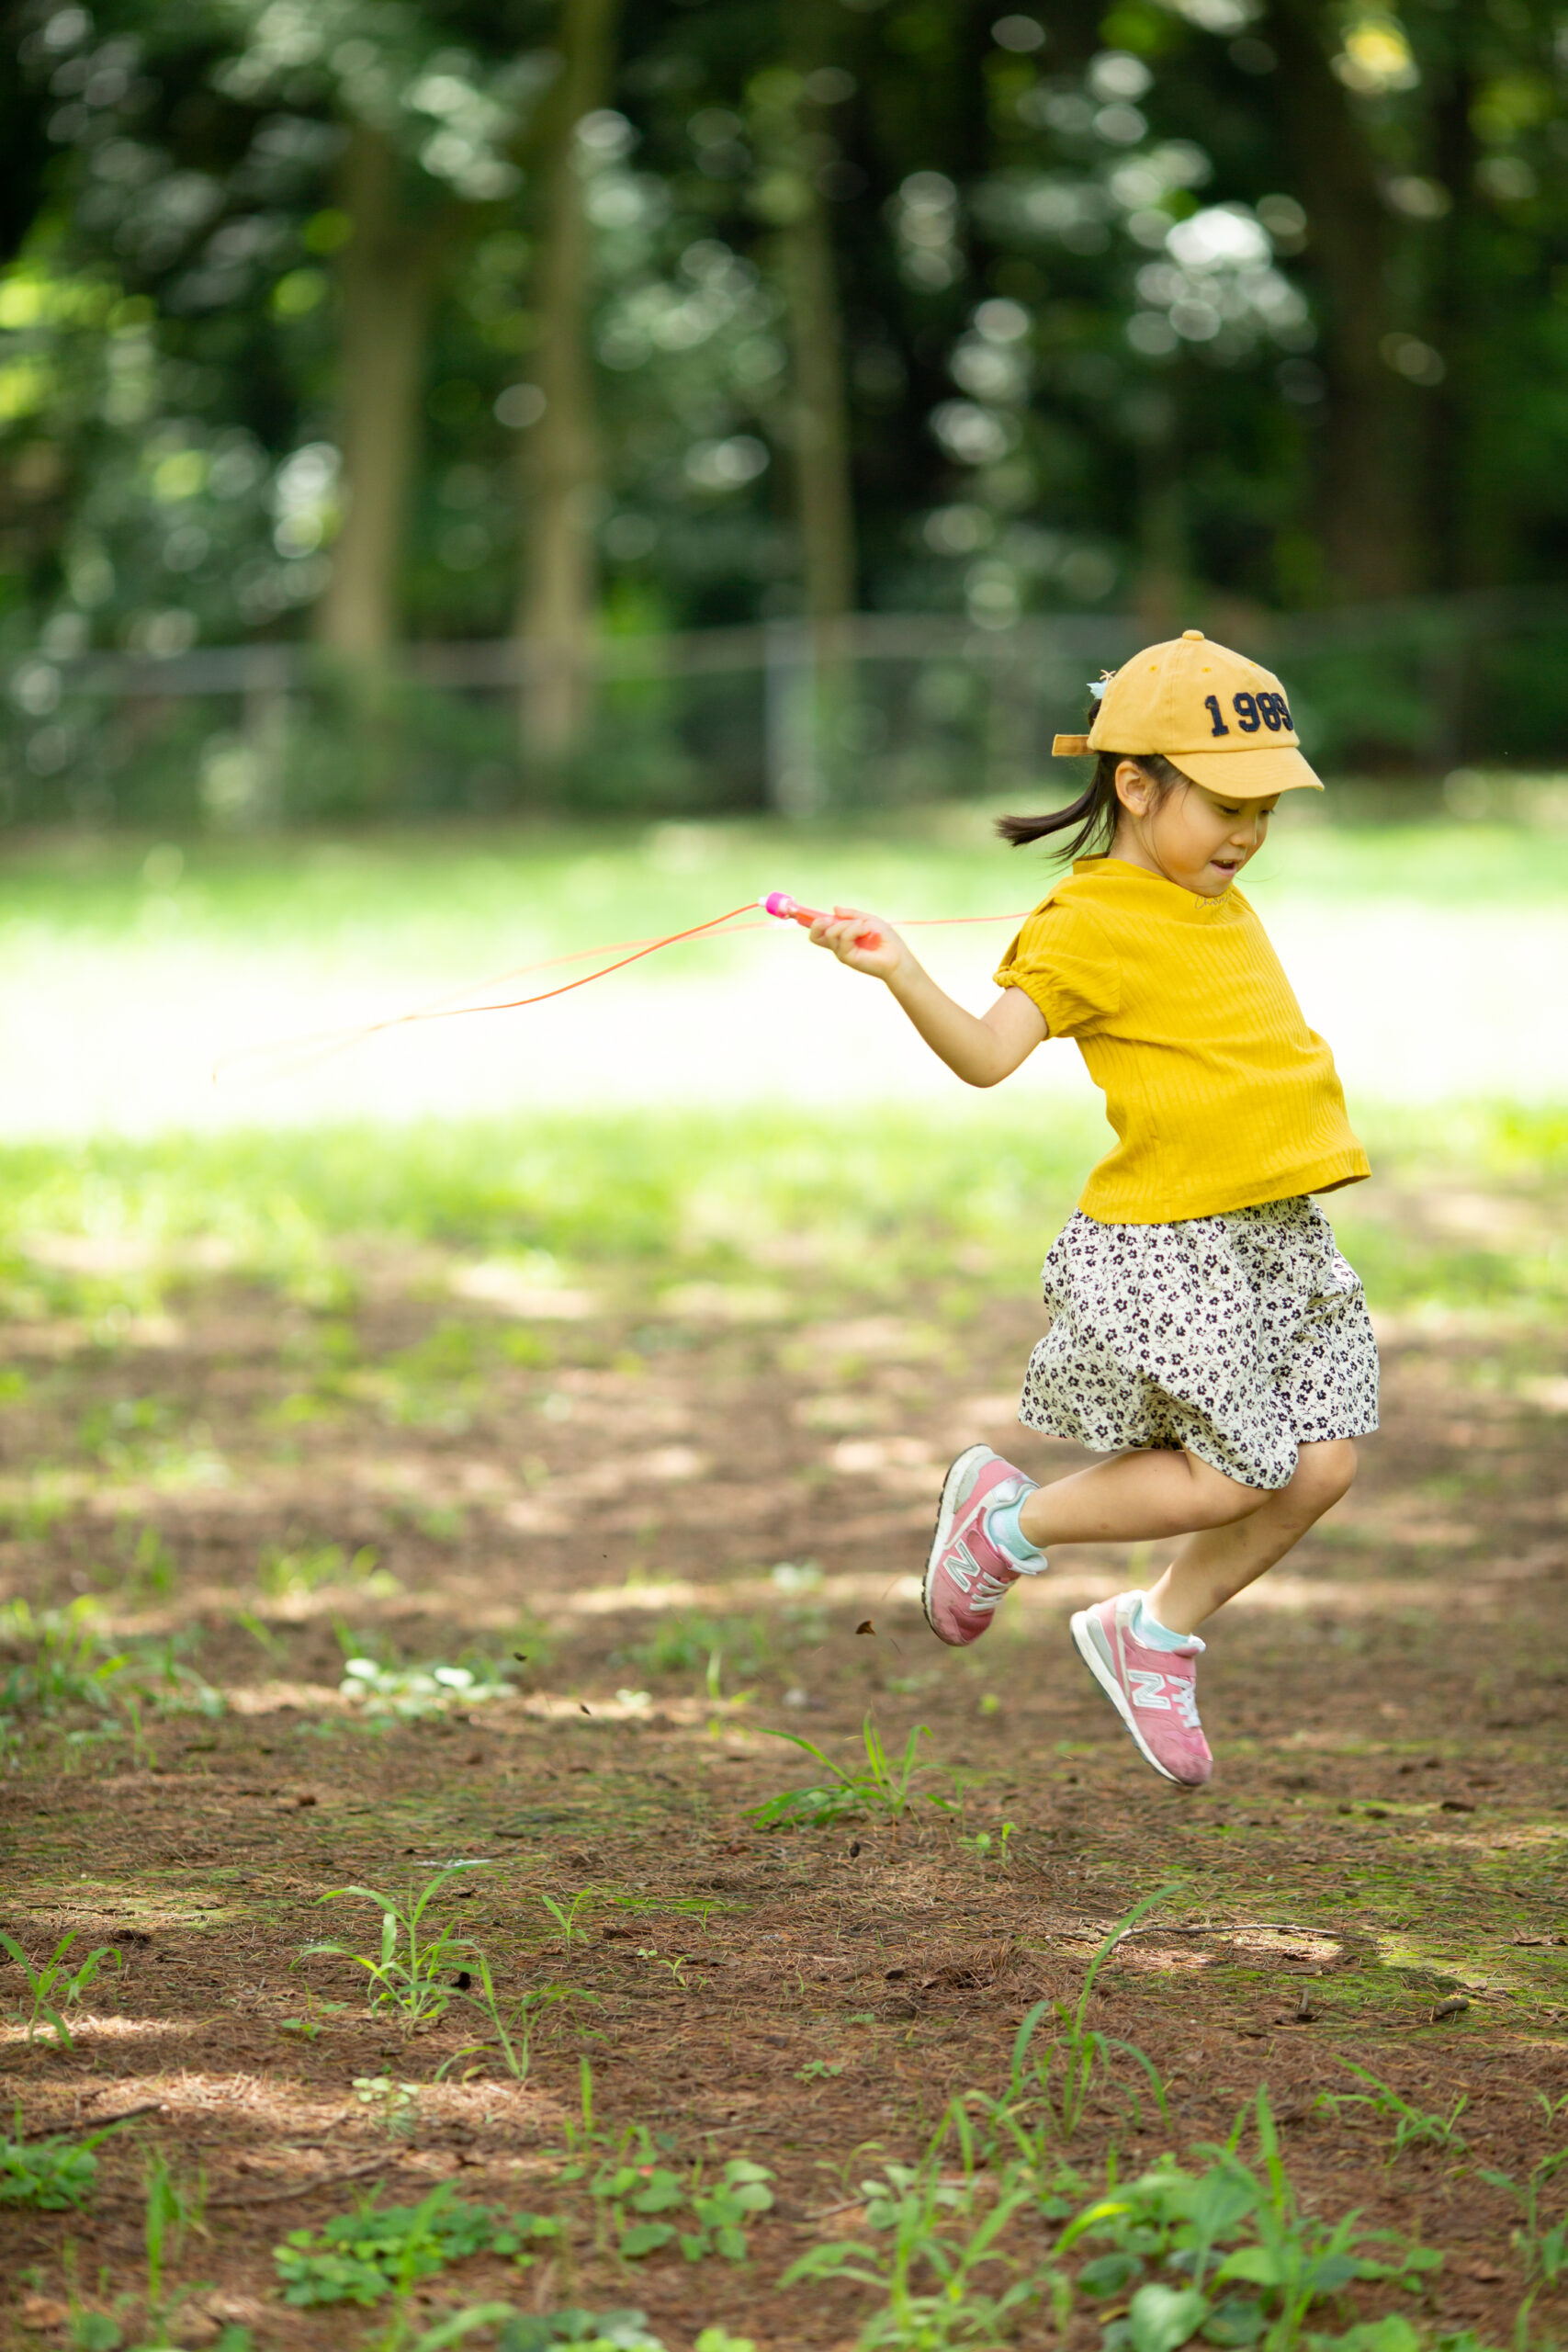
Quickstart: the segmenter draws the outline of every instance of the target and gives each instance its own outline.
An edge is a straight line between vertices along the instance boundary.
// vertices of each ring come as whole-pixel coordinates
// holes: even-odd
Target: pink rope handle
[[[210,1073],[215,1086],[243,1064],[291,1053],[299,1058],[269,1073],[280,1077],[379,1035],[429,1022],[527,1008],[548,1001],[607,977],[655,953],[701,935],[730,935],[768,927],[760,921],[741,922],[761,905],[771,914],[810,924],[818,915],[777,891],[673,933],[649,939],[605,944],[515,968],[402,1013],[353,1027],[314,1033],[236,1050],[221,1057]],[[608,954],[617,959],[551,988],[514,999],[470,1004],[453,1000],[513,979]],[[1021,913],[913,920],[900,927],[907,929],[1021,921]],[[880,944],[881,933],[867,933],[856,944],[870,947]]]

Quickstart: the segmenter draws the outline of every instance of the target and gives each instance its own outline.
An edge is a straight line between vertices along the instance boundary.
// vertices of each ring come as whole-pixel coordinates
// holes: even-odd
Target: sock
[[[1127,1630],[1134,1639],[1151,1650],[1169,1652],[1190,1650],[1201,1654],[1206,1646],[1197,1635],[1176,1634],[1159,1623],[1149,1608],[1146,1594],[1140,1593],[1127,1623]]]
[[[1021,1573],[1034,1574],[1043,1571],[1048,1565],[1045,1555],[1022,1533],[1019,1521],[1019,1514],[1022,1504],[1035,1489],[1032,1483],[1013,1501],[988,1508],[983,1515],[987,1536],[1005,1554]]]

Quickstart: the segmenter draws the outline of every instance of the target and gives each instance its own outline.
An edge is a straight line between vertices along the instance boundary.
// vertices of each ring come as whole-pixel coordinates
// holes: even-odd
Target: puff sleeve
[[[993,977],[998,987],[1021,987],[1042,1012],[1051,1036],[1080,1036],[1117,1012],[1121,1001],[1121,968],[1094,917],[1080,906],[1049,899],[1027,919]]]

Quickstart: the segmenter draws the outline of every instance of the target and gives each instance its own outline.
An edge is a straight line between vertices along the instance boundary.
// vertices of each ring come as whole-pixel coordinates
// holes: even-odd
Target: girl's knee
[[[1288,1488],[1292,1499],[1308,1508],[1314,1518],[1328,1510],[1348,1493],[1357,1476],[1357,1454],[1353,1441],[1347,1439],[1310,1442],[1300,1449],[1296,1468]]]
[[[1203,1516],[1195,1524],[1216,1527],[1248,1518],[1270,1499],[1270,1490],[1250,1487],[1228,1476],[1188,1452],[1185,1457],[1192,1482],[1195,1506]]]

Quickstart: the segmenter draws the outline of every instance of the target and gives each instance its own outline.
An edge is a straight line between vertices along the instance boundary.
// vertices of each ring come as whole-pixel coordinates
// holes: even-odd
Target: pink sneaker
[[[975,1445],[955,1459],[944,1480],[936,1528],[922,1586],[922,1602],[928,1623],[940,1640],[951,1645],[968,1645],[985,1633],[1005,1591],[1025,1573],[987,1536],[984,1521],[986,1509],[1015,1501],[1036,1483],[985,1445]]]
[[[1200,1724],[1195,1693],[1195,1662],[1200,1651],[1158,1651],[1134,1639],[1126,1628],[1142,1595],[1128,1591],[1071,1616],[1073,1641],[1094,1678],[1122,1716],[1142,1755],[1162,1776],[1185,1786],[1201,1786],[1211,1778],[1213,1761]]]

